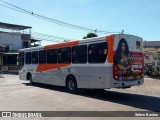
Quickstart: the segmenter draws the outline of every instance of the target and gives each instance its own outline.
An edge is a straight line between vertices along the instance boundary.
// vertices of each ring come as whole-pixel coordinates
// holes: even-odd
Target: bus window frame
[[[38,64],[47,64],[47,51],[45,50],[39,50],[38,53]],[[45,56],[43,56],[44,54],[44,52],[42,56],[40,56],[40,55],[42,51],[45,52]],[[41,60],[43,60],[42,58],[45,57],[44,59],[43,63]]]
[[[96,43],[92,43],[88,45],[88,63],[91,64],[104,64],[105,63],[108,56],[108,43],[106,42],[100,42]],[[91,59],[90,56],[91,53],[89,53],[91,49],[90,48],[91,45],[102,44],[102,43],[106,45],[106,53],[105,60],[102,62],[91,62],[90,59]],[[104,48],[104,50],[105,50],[105,49]],[[91,52],[92,52],[92,51],[91,50]],[[97,57],[97,56],[96,55],[96,57]]]
[[[32,64],[32,52],[30,51],[26,52],[25,53],[25,64],[30,65],[28,64]],[[30,53],[30,63],[27,63],[27,53]]]
[[[59,48],[58,51],[58,64],[71,64],[72,62],[72,48],[70,47],[62,47],[64,48]],[[61,62],[59,61],[60,55],[60,49],[65,49],[68,48],[70,52],[70,55],[69,62]]]
[[[19,62],[19,70],[21,70],[23,67],[25,62],[25,52],[24,51],[21,51],[19,52],[18,59],[20,60],[18,62]],[[21,55],[21,54],[23,54]],[[24,60],[22,61],[22,60]],[[23,57],[22,56],[23,56]],[[22,59],[23,58],[23,59]]]
[[[37,49],[37,51],[31,51],[31,56],[32,60],[31,59],[32,64],[39,64],[39,58],[38,60],[39,56],[39,52]],[[33,55],[32,54],[35,52],[37,52],[38,53],[37,56],[37,62],[33,62]],[[35,60],[34,59],[34,61],[35,61]]]
[[[74,46],[72,47],[71,56],[72,62],[71,60],[72,64],[86,64],[88,61],[88,45],[87,44],[83,44],[83,45]],[[86,61],[84,62],[73,62],[73,55],[74,57],[73,53],[73,49],[76,47],[82,47],[80,46],[85,46],[86,48]]]
[[[46,64],[58,64],[58,49],[49,49],[47,50],[46,51],[46,56],[47,60],[46,58]],[[49,51],[53,52],[55,50],[56,52],[56,62],[52,62],[54,61],[51,62],[48,62],[48,53]],[[50,55],[50,57],[51,57],[51,56]]]

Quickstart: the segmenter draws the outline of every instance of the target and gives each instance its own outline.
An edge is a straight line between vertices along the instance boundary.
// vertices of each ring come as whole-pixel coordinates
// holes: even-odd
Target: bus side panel
[[[74,66],[70,66],[58,69],[55,69],[53,73],[54,81],[54,85],[65,86],[66,83],[66,79],[68,75],[73,75],[75,78],[77,82],[77,87],[80,88],[90,88],[90,80],[88,76],[89,68],[89,67],[85,65],[86,66],[79,65],[81,66],[77,65],[72,65]]]
[[[105,68],[105,88],[110,89],[111,88],[111,84],[112,72],[112,67],[109,65],[108,64]]]
[[[19,79],[22,80],[28,80],[26,79],[26,75],[25,68],[27,66],[24,65],[22,69],[19,70]]]
[[[43,71],[34,73],[34,77],[33,82],[41,83],[48,84],[54,84],[53,74],[53,70],[48,70],[50,71]]]
[[[27,80],[26,78],[26,74],[27,73],[23,72],[23,70],[20,70],[19,73],[19,79],[22,80]]]
[[[82,64],[84,65],[76,64],[78,65],[73,65],[70,70],[71,71],[70,74],[71,72],[72,76],[73,74],[76,79],[77,83],[77,87],[80,88],[90,88],[90,79],[88,74],[89,72],[89,64]]]
[[[40,79],[39,74],[40,73],[36,73],[37,64],[31,64],[29,65],[24,65],[27,67],[25,69],[26,73],[25,71],[26,75],[26,79],[27,77],[27,73],[31,73],[32,77],[32,81],[34,82],[38,82],[38,79]]]
[[[53,71],[54,70],[46,70],[48,71],[43,71],[39,74],[41,74],[41,81],[42,83],[54,85]]]
[[[95,88],[100,89],[101,88],[105,88],[105,64],[95,64],[97,65],[93,64],[90,64],[90,72],[89,70],[90,75],[89,73],[90,78],[89,78],[91,82],[90,81],[91,85],[91,88]]]
[[[32,78],[34,81],[34,74],[36,70],[35,70],[37,66],[38,65],[31,65],[33,64],[30,65],[24,64],[23,68],[20,70],[19,71],[19,76],[20,80],[27,80],[27,74],[30,73],[32,74]]]
[[[41,79],[40,72],[34,72],[33,75],[34,77],[33,82],[41,83]]]
[[[61,86],[65,86],[65,83],[68,71],[68,67],[60,67],[62,68],[57,68],[53,70],[54,84],[55,85]]]

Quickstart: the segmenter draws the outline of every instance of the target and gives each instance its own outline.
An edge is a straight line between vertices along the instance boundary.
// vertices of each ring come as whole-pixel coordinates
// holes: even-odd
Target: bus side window
[[[33,51],[32,54],[32,64],[38,64],[38,51]]]
[[[46,51],[44,50],[40,50],[39,53],[39,64],[46,64]]]
[[[72,63],[86,63],[87,61],[87,45],[82,45],[78,46],[72,47]]]
[[[57,54],[57,49],[50,49],[48,50],[47,51],[47,63],[50,64],[57,64],[57,58],[58,52]]]
[[[140,49],[141,48],[141,44],[140,41],[136,41],[136,49]]]
[[[31,52],[26,52],[26,56],[25,63],[27,64],[31,64]]]
[[[102,42],[104,43],[100,43],[90,44],[88,48],[88,62],[91,63],[104,63],[106,61],[107,53],[107,47],[108,47],[106,43],[107,42]]]
[[[65,47],[67,48],[60,48],[58,51],[58,61],[59,63],[63,63],[66,64],[71,63],[71,48],[69,47]]]

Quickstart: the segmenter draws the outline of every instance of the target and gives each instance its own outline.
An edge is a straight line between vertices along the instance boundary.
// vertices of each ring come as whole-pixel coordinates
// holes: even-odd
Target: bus
[[[132,86],[138,86],[143,84],[144,80],[144,63],[143,46],[143,42],[142,38],[133,35],[125,34],[113,34],[105,36],[91,38],[80,40],[76,40],[43,46],[21,49],[19,51],[19,80],[29,80],[31,84],[34,83],[39,83],[53,85],[61,86],[65,86],[68,92],[75,93],[79,88],[96,89],[126,88],[130,88]]]

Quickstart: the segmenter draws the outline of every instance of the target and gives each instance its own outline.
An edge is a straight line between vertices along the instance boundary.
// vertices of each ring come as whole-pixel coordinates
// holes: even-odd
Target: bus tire
[[[73,76],[69,76],[68,78],[67,76],[66,85],[67,92],[68,92],[72,94],[76,93],[77,91],[77,84],[76,80]]]
[[[33,85],[34,84],[33,80],[32,75],[29,76],[30,84]]]

